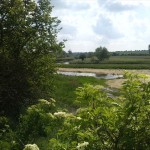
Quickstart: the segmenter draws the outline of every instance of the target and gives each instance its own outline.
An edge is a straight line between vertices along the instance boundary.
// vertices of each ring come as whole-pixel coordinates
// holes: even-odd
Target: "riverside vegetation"
[[[56,74],[55,81],[55,91],[53,97],[54,98],[57,100],[56,103],[59,108],[64,109],[70,110],[70,111],[75,109],[79,107],[78,106],[75,102],[75,98],[76,96],[75,92],[76,88],[81,87],[86,83],[94,85],[101,85],[106,86],[105,80],[103,79],[97,79],[93,77],[87,77],[73,76],[57,75]]]
[[[128,73],[124,74],[128,80],[124,82],[121,92],[120,96],[113,98],[108,96],[101,85],[96,85],[86,84],[83,86],[76,89],[76,97],[75,101],[78,105],[78,109],[73,113],[71,113],[66,110],[61,110],[55,105],[56,101],[52,98],[48,100],[40,99],[37,104],[29,106],[24,114],[20,116],[19,123],[16,128],[12,128],[10,123],[6,117],[0,117],[0,124],[1,128],[0,133],[0,149],[4,150],[15,149],[19,149],[26,144],[30,143],[34,143],[42,150],[60,150],[64,149],[68,150],[72,149],[73,150],[77,149],[90,150],[110,149],[119,150],[125,149],[126,150],[130,149],[143,150],[149,150],[150,146],[150,83],[144,83],[146,76],[144,75],[135,75]]]

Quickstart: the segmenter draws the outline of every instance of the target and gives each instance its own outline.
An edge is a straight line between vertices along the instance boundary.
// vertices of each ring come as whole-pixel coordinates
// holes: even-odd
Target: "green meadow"
[[[85,84],[99,85],[106,86],[106,80],[104,79],[98,79],[94,77],[88,77],[70,76],[60,75],[56,75],[55,80],[55,86],[54,99],[56,99],[57,107],[58,105],[59,109],[69,109],[67,110],[71,111],[77,108],[78,107],[74,102],[76,98],[76,96],[75,92],[76,88],[81,87]]]

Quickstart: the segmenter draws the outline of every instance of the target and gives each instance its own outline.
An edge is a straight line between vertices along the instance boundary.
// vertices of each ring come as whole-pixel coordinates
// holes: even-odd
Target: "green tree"
[[[71,50],[68,50],[68,57],[71,57],[73,53],[72,52]]]
[[[56,39],[57,34],[59,31],[58,26],[60,22],[57,18],[51,16],[52,7],[49,0],[40,0],[36,3],[35,1],[31,0],[1,0],[0,7],[0,71],[0,114],[14,115],[19,114],[22,107],[30,102],[30,99],[35,99],[40,97],[40,96],[44,98],[48,96],[52,90],[53,78],[53,74],[55,71],[55,52],[60,50],[63,46],[62,42],[58,43]]]
[[[108,51],[107,48],[103,47],[99,46],[101,47],[96,48],[95,53],[95,54],[99,60],[100,61],[102,61],[109,58],[109,56],[110,56]]]
[[[67,57],[67,53],[63,50],[61,52],[59,51],[56,55],[57,58],[63,58]]]
[[[82,59],[82,62],[86,57],[87,56],[83,53],[82,52],[79,56],[79,59]]]

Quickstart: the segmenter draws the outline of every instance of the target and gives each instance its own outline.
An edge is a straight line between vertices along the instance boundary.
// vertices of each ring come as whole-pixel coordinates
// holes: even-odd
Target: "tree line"
[[[94,52],[73,52],[70,50],[67,52],[63,51],[57,55],[57,60],[64,60],[60,58],[65,58],[69,57],[73,59],[71,60],[76,59],[81,59],[83,62],[85,58],[92,58],[96,57],[97,61],[99,62],[105,60],[105,59],[109,59],[110,55],[110,53],[106,47],[105,47],[99,46],[101,47],[96,48]]]
[[[64,51],[64,50],[56,55],[57,59],[57,61],[62,61],[66,60],[70,61],[75,59],[79,59],[83,61],[87,58],[91,58],[92,61],[93,59],[93,62],[97,62],[98,63],[107,59],[109,59],[109,57],[114,56],[149,56],[150,54],[150,50],[136,50],[130,51],[132,50],[119,51],[115,51],[111,52],[105,47],[99,46],[101,47],[96,48],[94,52],[73,52],[70,50],[67,52]]]

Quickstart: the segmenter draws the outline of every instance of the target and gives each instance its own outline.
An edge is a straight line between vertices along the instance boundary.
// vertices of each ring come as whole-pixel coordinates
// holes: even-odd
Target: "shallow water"
[[[69,62],[59,62],[56,64],[69,64]]]
[[[63,72],[59,71],[56,73],[68,76],[82,76],[93,77],[103,79],[112,79],[123,78],[123,75],[109,74],[103,74],[89,73],[74,72]]]

